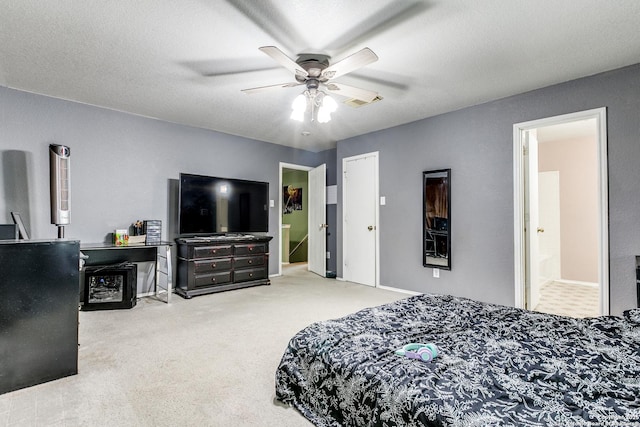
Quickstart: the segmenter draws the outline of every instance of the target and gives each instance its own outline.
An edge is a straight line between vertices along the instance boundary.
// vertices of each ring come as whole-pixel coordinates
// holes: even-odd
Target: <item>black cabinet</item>
[[[269,241],[273,238],[268,236],[223,236],[184,238],[176,239],[178,247],[178,267],[176,293],[186,298],[199,295],[253,286],[270,284],[268,273]]]
[[[0,393],[7,392],[76,374],[78,364],[79,242],[66,240],[44,241],[20,241],[0,241]]]
[[[639,309],[640,307],[640,256],[636,256],[636,297],[637,299],[636,304]]]

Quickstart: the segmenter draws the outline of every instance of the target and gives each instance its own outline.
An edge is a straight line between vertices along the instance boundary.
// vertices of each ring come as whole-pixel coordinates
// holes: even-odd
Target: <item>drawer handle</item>
[[[249,247],[249,251],[253,251],[254,248],[253,247]]]
[[[253,273],[251,273],[250,272],[249,277],[253,277]]]
[[[248,263],[251,264],[252,264],[253,260],[248,260]]]
[[[211,268],[216,268],[216,263],[212,263],[211,266]]]
[[[216,254],[217,250],[218,249],[212,249],[211,248],[210,253],[215,254]]]
[[[216,278],[211,278],[211,282],[214,283],[216,282]]]

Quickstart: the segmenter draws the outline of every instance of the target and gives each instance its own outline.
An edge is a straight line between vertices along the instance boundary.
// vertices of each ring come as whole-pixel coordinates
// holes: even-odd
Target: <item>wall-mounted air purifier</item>
[[[66,146],[55,144],[50,144],[49,148],[50,168],[50,191],[51,213],[51,223],[58,226],[58,237],[64,237],[63,226],[70,223],[70,148]]]

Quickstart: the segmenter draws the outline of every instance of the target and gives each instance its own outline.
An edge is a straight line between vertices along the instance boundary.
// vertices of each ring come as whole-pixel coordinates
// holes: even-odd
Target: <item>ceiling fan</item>
[[[293,82],[246,89],[242,89],[243,93],[252,94],[273,89],[299,86],[304,85],[309,92],[316,93],[322,87],[335,94],[359,100],[365,103],[371,102],[379,96],[376,92],[330,81],[333,79],[354,71],[378,60],[377,56],[370,48],[365,48],[333,64],[330,63],[331,56],[320,54],[300,54],[295,62],[275,46],[265,46],[258,49],[268,55],[282,66],[293,73],[296,81]]]

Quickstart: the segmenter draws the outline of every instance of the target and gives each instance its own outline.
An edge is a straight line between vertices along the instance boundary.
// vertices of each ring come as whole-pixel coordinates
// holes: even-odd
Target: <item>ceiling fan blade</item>
[[[308,75],[305,69],[298,64],[286,55],[278,48],[274,46],[266,46],[258,48],[260,50],[268,55],[281,65],[295,74],[304,77]]]
[[[241,91],[247,94],[252,94],[270,90],[272,89],[281,88],[293,87],[298,86],[304,84],[302,83],[297,82],[293,82],[291,83],[287,83],[265,86],[246,89],[242,89]]]
[[[362,101],[368,103],[373,101],[378,95],[378,93],[373,91],[363,89],[338,83],[330,83],[326,84],[327,89],[333,93],[344,96],[350,98],[354,98]]]
[[[322,73],[322,77],[326,77],[328,79],[332,79],[339,77],[377,61],[379,57],[372,50],[367,47],[365,48],[326,68]]]
[[[378,56],[369,48],[363,48],[363,49],[353,54],[330,66],[322,72],[322,76],[330,79],[338,77],[365,66],[378,60]]]

